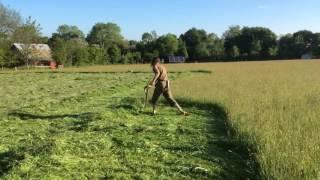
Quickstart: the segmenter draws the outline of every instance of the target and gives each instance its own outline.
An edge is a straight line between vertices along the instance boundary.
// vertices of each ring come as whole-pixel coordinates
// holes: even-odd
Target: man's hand
[[[149,84],[150,85],[145,86],[144,88],[145,92],[146,90],[152,88],[153,86]]]

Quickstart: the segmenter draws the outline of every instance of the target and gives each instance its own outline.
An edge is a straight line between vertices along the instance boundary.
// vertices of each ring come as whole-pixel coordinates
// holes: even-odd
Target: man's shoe
[[[156,115],[157,113],[158,112],[154,111],[153,110],[152,115]]]
[[[182,115],[185,116],[189,116],[190,114],[189,113],[184,111],[183,113],[182,111]]]

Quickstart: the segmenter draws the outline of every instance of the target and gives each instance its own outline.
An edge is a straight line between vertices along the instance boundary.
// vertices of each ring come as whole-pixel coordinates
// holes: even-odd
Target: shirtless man
[[[151,63],[151,66],[155,75],[153,77],[145,88],[146,89],[155,86],[155,88],[151,102],[152,102],[153,108],[153,113],[155,116],[156,112],[156,105],[159,98],[162,94],[170,104],[171,106],[175,106],[179,111],[181,114],[186,116],[189,115],[187,112],[185,112],[173,97],[170,87],[170,83],[168,79],[168,74],[166,68],[160,63],[160,59],[158,58],[154,58]]]

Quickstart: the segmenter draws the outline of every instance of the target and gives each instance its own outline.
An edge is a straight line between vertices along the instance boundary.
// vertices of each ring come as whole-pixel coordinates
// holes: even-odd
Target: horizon
[[[319,17],[320,13],[316,8],[320,3],[315,0],[306,0],[303,3],[297,0],[290,1],[286,0],[279,2],[275,0],[261,1],[249,0],[245,3],[238,1],[234,2],[226,1],[227,2],[204,0],[193,2],[191,0],[183,1],[179,0],[156,2],[149,2],[146,0],[142,0],[138,2],[133,2],[126,0],[122,0],[115,2],[107,2],[89,1],[83,0],[75,2],[65,2],[61,0],[40,2],[36,0],[31,0],[24,2],[13,0],[1,0],[0,2],[7,6],[16,10],[21,14],[24,19],[30,16],[39,23],[42,29],[42,35],[50,37],[55,32],[59,25],[65,24],[70,25],[75,25],[86,34],[88,34],[93,25],[99,22],[113,22],[120,26],[123,36],[129,40],[140,40],[143,33],[155,30],[160,35],[171,33],[178,36],[193,27],[206,30],[207,32],[216,34],[220,37],[230,26],[235,25],[254,27],[259,26],[269,28],[279,36],[289,33],[293,33],[300,30],[309,30],[315,32],[320,32],[320,26],[317,22],[316,17]]]

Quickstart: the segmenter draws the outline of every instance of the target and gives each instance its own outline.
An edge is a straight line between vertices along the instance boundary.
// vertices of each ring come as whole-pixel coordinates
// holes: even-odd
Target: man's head
[[[156,57],[157,58],[153,58],[153,60],[151,62],[151,66],[154,66],[161,62],[160,58]]]

